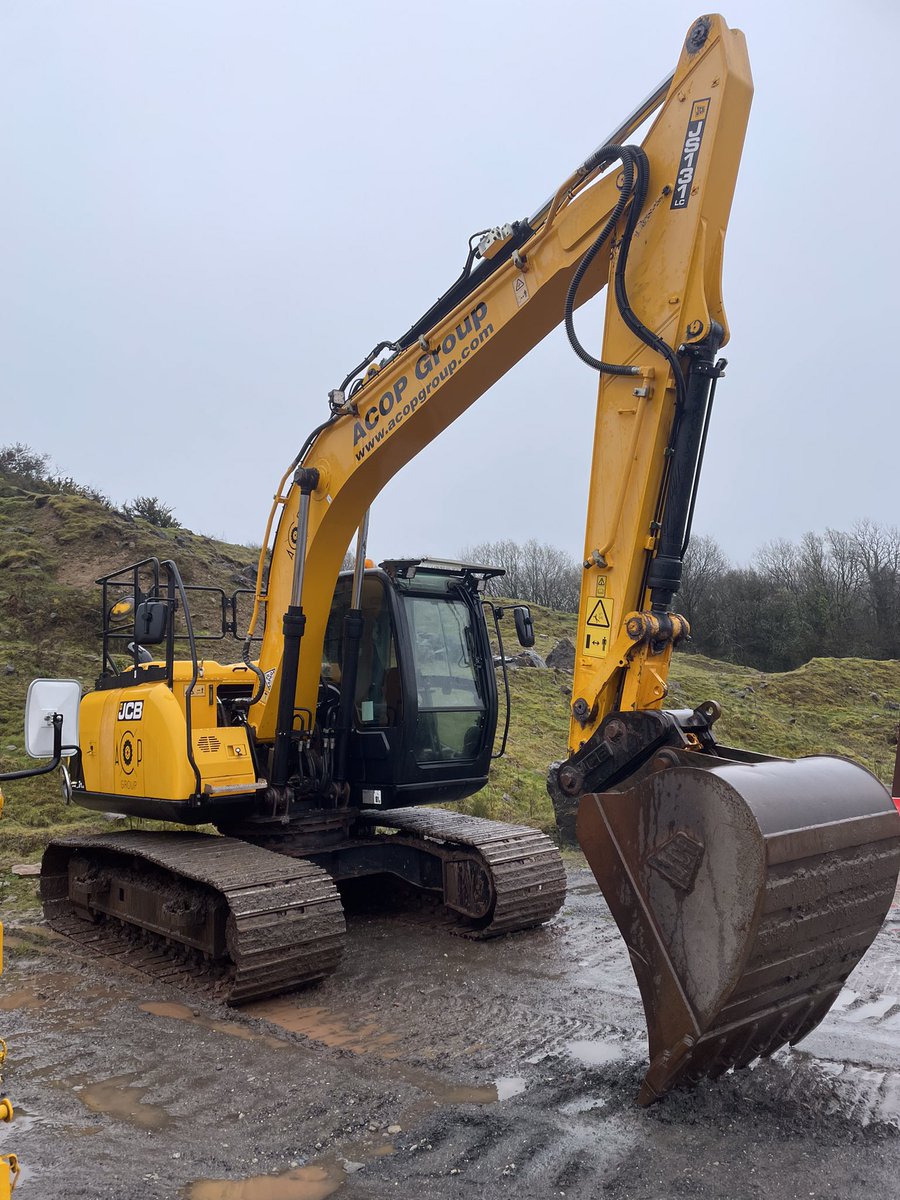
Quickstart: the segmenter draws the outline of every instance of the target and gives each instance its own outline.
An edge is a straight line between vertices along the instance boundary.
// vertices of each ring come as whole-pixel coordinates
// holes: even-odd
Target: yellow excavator
[[[721,292],[724,241],[753,89],[743,35],[714,14],[692,24],[674,72],[530,216],[472,236],[461,276],[401,338],[378,346],[344,378],[280,482],[266,530],[241,661],[221,664],[208,643],[238,639],[239,595],[185,585],[174,561],[143,560],[101,577],[102,667],[96,686],[83,697],[77,681],[36,681],[26,715],[33,752],[64,768],[65,794],[83,807],[190,826],[214,825],[220,833],[137,831],[57,838],[43,856],[41,888],[46,919],[80,943],[238,1004],[324,977],[339,965],[344,927],[338,882],[392,874],[439,899],[467,936],[487,938],[546,922],[563,903],[566,876],[557,847],[540,832],[427,806],[471,797],[488,779],[500,709],[490,637],[510,608],[487,601],[491,565],[408,558],[366,566],[368,512],[383,486],[558,324],[599,382],[567,758],[552,767],[548,783],[562,836],[579,841],[628,946],[648,1020],[650,1066],[638,1099],[647,1104],[674,1086],[747,1063],[805,1035],[821,1019],[883,922],[900,869],[900,817],[884,787],[862,767],[833,756],[787,761],[718,745],[715,702],[687,711],[664,709],[671,652],[690,631],[675,607],[727,325]],[[574,324],[577,308],[607,285],[602,358],[585,349]],[[534,643],[530,612],[520,604],[512,612],[520,643]],[[561,463],[536,462],[535,482],[549,486]],[[355,569],[341,574],[342,557],[356,534]]]

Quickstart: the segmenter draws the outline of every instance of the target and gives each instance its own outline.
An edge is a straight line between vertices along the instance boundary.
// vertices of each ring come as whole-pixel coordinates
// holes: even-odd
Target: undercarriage
[[[232,1005],[284,992],[327,976],[340,965],[345,921],[336,883],[368,876],[391,875],[437,899],[454,918],[454,931],[471,938],[489,938],[541,924],[555,916],[565,897],[565,873],[559,852],[547,836],[535,830],[433,809],[363,811],[346,834],[336,820],[242,828],[240,837],[185,833],[128,832],[57,839],[45,851],[40,884],[48,923],[83,946],[119,959],[146,973],[210,991]]]

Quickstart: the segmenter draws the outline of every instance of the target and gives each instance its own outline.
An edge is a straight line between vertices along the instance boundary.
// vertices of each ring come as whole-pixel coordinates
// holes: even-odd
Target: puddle
[[[128,1084],[134,1076],[124,1075],[86,1085],[75,1093],[90,1111],[121,1119],[144,1129],[161,1129],[173,1120],[167,1110],[159,1105],[144,1103],[141,1098],[147,1088]]]
[[[568,1054],[584,1065],[589,1066],[599,1066],[619,1060],[623,1057],[623,1050],[621,1046],[615,1045],[599,1040],[573,1040],[565,1043],[565,1047]]]
[[[899,1003],[896,995],[882,995],[877,1000],[871,1001],[851,1010],[845,1009],[842,1016],[843,1021],[853,1024],[857,1024],[868,1021],[881,1021]]]
[[[174,1002],[149,1002],[140,1005],[141,1010],[155,1016],[165,1017],[193,1023],[203,1028],[247,1041],[261,1042],[272,1049],[285,1049],[288,1043],[278,1038],[264,1035],[238,1023],[216,1020],[198,1014],[192,1009],[182,1004]]]
[[[495,1085],[498,1101],[502,1102],[524,1092],[526,1085],[526,1080],[521,1077],[502,1077],[495,1080]]]
[[[424,1086],[437,1103],[449,1105],[485,1105],[497,1103],[499,1098],[498,1091],[495,1083],[478,1087],[474,1086],[465,1086],[445,1085],[436,1080],[427,1084],[419,1083],[418,1086]]]
[[[583,1096],[572,1100],[560,1106],[559,1110],[562,1115],[569,1116],[573,1116],[582,1115],[588,1112],[603,1108],[607,1103],[606,1099]]]
[[[12,1136],[27,1132],[36,1126],[40,1126],[45,1123],[39,1116],[14,1103],[13,1108],[13,1122],[0,1124],[0,1136],[4,1135],[7,1130],[13,1130]],[[5,1143],[9,1138],[3,1137]]]
[[[86,998],[94,1001],[121,997],[121,990],[106,984],[95,984],[85,987],[83,978],[70,972],[47,972],[41,974],[39,981],[29,986],[6,992],[0,998],[0,1011],[8,1012],[16,1010],[25,1011],[41,1009],[53,1000],[59,1015],[66,1016],[66,1010],[76,998]],[[90,1008],[94,1014],[104,1010],[94,1003]]]
[[[186,1200],[324,1200],[340,1188],[346,1179],[346,1172],[336,1164],[300,1166],[278,1175],[259,1176],[240,1180],[198,1180],[188,1185],[184,1195]]]
[[[412,1068],[400,1068],[396,1073],[408,1082],[431,1097],[432,1101],[439,1105],[489,1105],[504,1101],[524,1091],[526,1087],[526,1079],[519,1077],[502,1077],[492,1083],[479,1086],[450,1084],[423,1071]]]
[[[243,1009],[248,1015],[274,1024],[292,1033],[296,1033],[329,1047],[345,1049],[355,1054],[362,1054],[374,1051],[384,1058],[395,1057],[387,1049],[400,1040],[398,1035],[381,1032],[375,1023],[352,1025],[339,1014],[334,1014],[324,1007],[300,1007],[288,1000],[274,1000],[248,1005]]]
[[[47,1003],[46,999],[39,996],[31,989],[20,989],[0,997],[0,1011],[7,1012],[17,1010],[32,1010],[41,1008]]]

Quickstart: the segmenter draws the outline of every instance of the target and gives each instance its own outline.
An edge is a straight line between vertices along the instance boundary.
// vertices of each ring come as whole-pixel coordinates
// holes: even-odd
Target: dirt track
[[[661,1199],[665,1197],[895,1198],[900,1190],[900,913],[897,908],[828,1020],[797,1050],[642,1111],[632,1103],[644,1066],[643,1018],[626,954],[588,871],[574,870],[565,911],[548,929],[485,945],[459,939],[395,899],[390,914],[351,910],[347,952],[339,974],[322,986],[236,1012],[209,1005],[101,959],[90,959],[42,931],[8,931],[15,954],[3,979],[0,1032],[11,1048],[4,1083],[19,1111],[11,1127],[0,1127],[0,1151],[15,1150],[26,1165],[21,1200],[292,1200],[460,1197]],[[198,1181],[243,1180],[271,1176],[241,1185]]]

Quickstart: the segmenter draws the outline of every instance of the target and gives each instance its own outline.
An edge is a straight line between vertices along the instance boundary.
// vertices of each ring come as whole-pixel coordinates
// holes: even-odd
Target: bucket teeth
[[[578,811],[578,838],[629,949],[647,1020],[650,1064],[638,1100],[647,1105],[673,1087],[742,1067],[806,1036],[825,1016],[853,968],[875,938],[893,898],[900,868],[900,816],[880,783],[863,768],[840,758],[819,757],[793,761],[738,761],[686,752],[675,766],[645,775],[630,790],[584,795]]]

